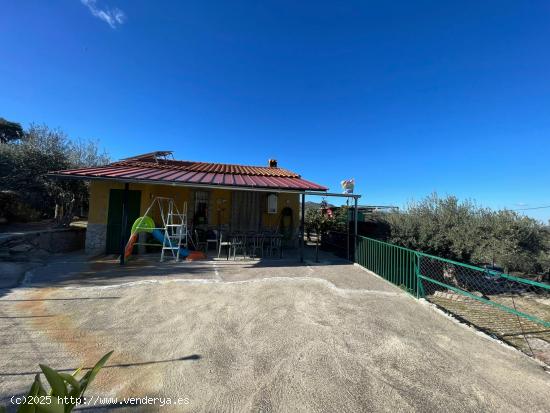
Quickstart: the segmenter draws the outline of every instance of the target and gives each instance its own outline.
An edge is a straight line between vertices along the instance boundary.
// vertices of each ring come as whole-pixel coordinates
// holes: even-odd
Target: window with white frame
[[[277,214],[278,198],[277,194],[269,194],[267,198],[267,210],[268,214]]]

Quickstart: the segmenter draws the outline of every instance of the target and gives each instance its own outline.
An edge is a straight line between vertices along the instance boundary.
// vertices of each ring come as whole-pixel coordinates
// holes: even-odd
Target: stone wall
[[[90,255],[94,255],[105,254],[106,249],[107,224],[88,223],[87,227],[85,247],[85,252]]]
[[[61,253],[75,251],[83,249],[84,245],[86,230],[85,228],[74,228],[69,228],[51,229],[36,231],[32,231],[5,236],[0,239],[0,259],[8,261],[25,261],[41,259],[53,253]]]

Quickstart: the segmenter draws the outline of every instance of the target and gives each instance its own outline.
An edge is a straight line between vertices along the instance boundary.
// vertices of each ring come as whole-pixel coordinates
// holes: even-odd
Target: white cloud
[[[87,7],[92,14],[94,16],[107,23],[113,29],[120,25],[124,23],[126,17],[123,11],[117,8],[109,9],[111,8],[100,8],[97,4],[97,0],[81,0],[81,3]]]

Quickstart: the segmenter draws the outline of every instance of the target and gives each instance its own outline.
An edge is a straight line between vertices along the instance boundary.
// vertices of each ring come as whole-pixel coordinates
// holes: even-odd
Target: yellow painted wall
[[[130,183],[129,190],[141,190],[141,206],[140,211],[142,215],[156,196],[170,197],[174,199],[178,208],[182,212],[185,201],[187,202],[190,218],[193,207],[193,188],[179,187],[164,185],[136,184]],[[88,219],[90,223],[106,224],[109,204],[109,189],[124,189],[124,184],[111,181],[97,181],[90,182],[90,206]],[[204,189],[210,193],[209,226],[229,225],[231,217],[231,211],[232,191],[224,189]],[[279,224],[281,210],[288,206],[293,210],[293,221],[295,228],[299,227],[299,194],[287,193],[278,193],[278,214],[267,214],[267,193],[262,193],[262,223],[264,227],[276,228]],[[156,223],[159,218],[153,214],[153,218]]]
[[[88,222],[95,224],[107,224],[107,220],[109,200],[109,189],[124,189],[124,184],[108,181],[92,181],[89,188],[90,195],[89,200],[89,207]]]
[[[293,223],[295,228],[299,227],[300,205],[299,194],[291,193],[278,193],[277,214],[267,214],[267,197],[268,193],[264,193],[262,199],[263,208],[262,221],[264,227],[273,228],[277,228],[280,222],[282,208],[289,207],[293,210]]]
[[[220,189],[215,189],[210,191],[210,212],[209,210],[210,225],[214,226],[223,225],[227,225],[231,218],[231,213],[232,191],[228,190]]]
[[[141,198],[140,213],[144,214],[151,203],[156,196],[172,197],[181,213],[183,211],[184,203],[186,202],[190,203],[190,188],[159,185],[141,184],[130,184],[129,186],[129,190],[137,190],[141,191]],[[109,201],[109,195],[110,189],[124,189],[124,184],[111,181],[101,181],[92,181],[90,185],[90,204],[88,220],[91,223],[106,224],[107,220]],[[157,208],[153,208],[153,219],[158,218],[154,216],[158,212]]]
[[[130,189],[142,190],[141,201],[141,215],[144,215],[151,203],[157,196],[173,198],[176,206],[181,214],[184,210],[184,205],[186,201],[189,206],[190,191],[188,188],[145,184],[130,184]],[[161,225],[160,210],[156,206],[151,209],[150,217],[151,216],[157,225]]]

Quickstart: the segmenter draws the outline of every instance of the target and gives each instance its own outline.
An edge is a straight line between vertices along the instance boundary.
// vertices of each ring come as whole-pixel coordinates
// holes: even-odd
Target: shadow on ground
[[[201,359],[201,356],[197,354],[192,354],[192,355],[180,357],[181,358],[174,358],[163,360],[158,360],[141,362],[127,363],[108,364],[103,367],[103,369],[120,368],[125,368],[143,366],[158,364],[163,363],[169,363],[182,361],[199,360]],[[14,373],[0,373],[0,377],[11,376],[35,375],[41,373],[40,369],[33,371],[26,371]],[[70,368],[55,369],[56,371],[61,372],[67,372],[71,373],[81,367],[72,367]],[[86,366],[81,368],[85,371],[89,370],[93,368],[93,366]]]
[[[227,269],[235,268],[244,269],[252,268],[259,269],[307,268],[313,266],[317,267],[336,266],[348,266],[353,265],[348,261],[337,257],[329,253],[321,252],[319,262],[313,262],[314,252],[311,248],[307,248],[304,257],[304,262],[300,262],[297,250],[285,251],[284,258],[240,258],[227,260],[223,257],[217,258],[212,252],[207,260],[189,262],[185,261],[175,262],[171,259],[159,263],[159,254],[155,253],[134,256],[124,265],[120,265],[116,256],[104,256],[91,258],[80,252],[60,255],[53,257],[46,265],[33,268],[27,272],[27,276],[20,287],[32,287],[32,288],[104,286],[142,281],[146,279],[150,281],[171,279],[192,280],[220,281],[220,273]],[[13,287],[0,290],[0,297],[12,291]]]

